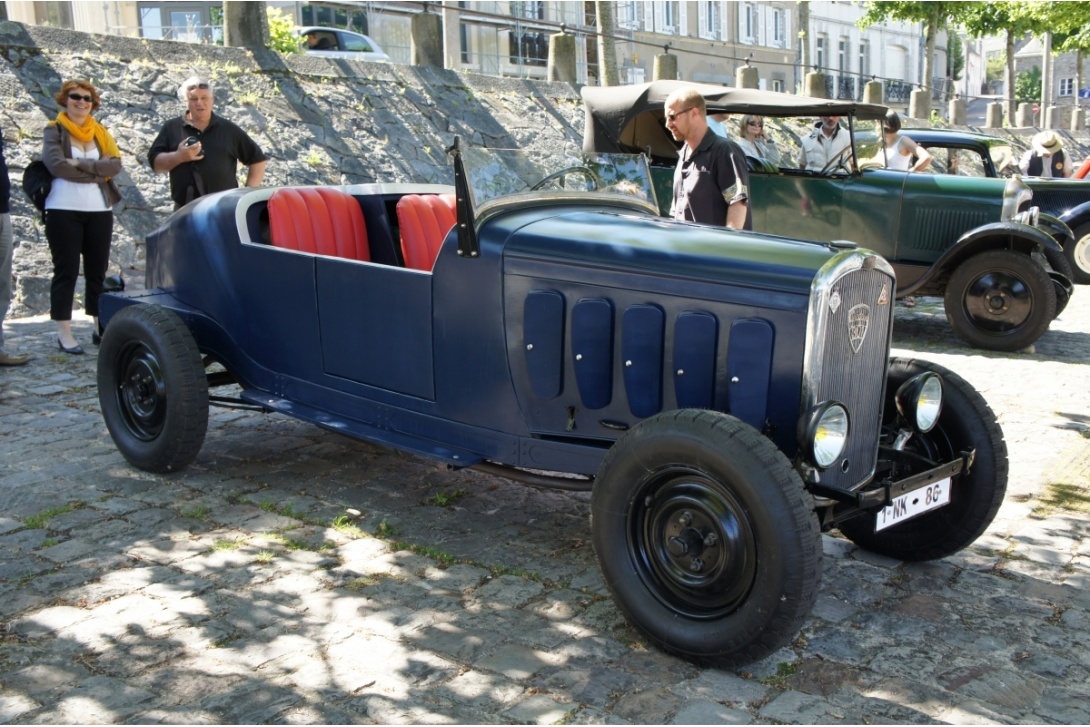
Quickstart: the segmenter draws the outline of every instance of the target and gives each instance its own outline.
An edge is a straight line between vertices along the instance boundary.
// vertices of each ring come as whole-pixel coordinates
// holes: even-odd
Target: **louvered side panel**
[[[938,252],[944,251],[963,233],[985,224],[998,221],[993,211],[980,211],[955,207],[952,202],[951,208],[914,208],[909,218],[911,222],[902,239],[906,241],[907,246],[914,249]]]

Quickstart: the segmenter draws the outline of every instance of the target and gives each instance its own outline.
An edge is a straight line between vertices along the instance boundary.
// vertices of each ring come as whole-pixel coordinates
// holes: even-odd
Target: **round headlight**
[[[842,405],[830,402],[819,405],[810,411],[805,430],[803,443],[810,456],[811,461],[820,468],[824,469],[835,463],[844,451],[849,431],[849,420],[848,413]]]
[[[921,432],[928,432],[935,426],[941,413],[943,394],[941,377],[933,371],[916,376],[906,382],[897,390],[896,401],[898,411],[905,420]]]

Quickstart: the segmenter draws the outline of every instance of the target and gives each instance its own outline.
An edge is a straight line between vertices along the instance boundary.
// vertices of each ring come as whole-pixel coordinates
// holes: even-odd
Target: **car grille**
[[[1049,190],[1034,190],[1033,197],[1033,203],[1042,211],[1049,214],[1058,215],[1090,199],[1090,186],[1086,192],[1057,191]]]
[[[808,325],[807,359],[803,401],[804,411],[822,402],[836,401],[845,406],[851,419],[847,447],[839,461],[827,469],[811,475],[809,479],[840,489],[851,489],[869,480],[876,466],[893,316],[895,277],[887,262],[873,253],[852,252],[839,255],[823,268],[814,281]]]

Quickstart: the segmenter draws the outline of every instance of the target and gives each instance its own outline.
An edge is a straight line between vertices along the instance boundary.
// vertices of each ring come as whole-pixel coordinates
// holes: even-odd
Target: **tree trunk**
[[[930,113],[934,73],[933,69],[936,40],[940,22],[938,4],[936,3],[936,9],[932,11],[931,17],[926,21],[925,40],[925,54],[922,69],[922,87],[928,92],[924,95],[925,105],[923,111],[926,115],[921,118],[929,118]]]
[[[613,13],[614,3],[601,0],[595,0],[595,10],[599,34],[598,35],[599,83],[602,86],[614,86],[619,85],[619,79],[616,58],[615,37],[615,26]]]
[[[267,47],[269,39],[269,32],[265,1],[250,2],[243,0],[223,0],[224,26],[224,45],[229,46],[255,49]]]
[[[1015,39],[1013,30],[1009,29],[1006,32],[1006,50],[1005,91],[1007,111],[1006,112],[1007,126],[1013,126],[1015,122],[1016,103],[1015,90],[1015,64],[1014,55]]]
[[[810,20],[810,9],[808,0],[804,0],[798,3],[798,17],[800,62],[802,74],[805,78],[805,74],[809,72],[811,65],[810,42],[809,32]]]

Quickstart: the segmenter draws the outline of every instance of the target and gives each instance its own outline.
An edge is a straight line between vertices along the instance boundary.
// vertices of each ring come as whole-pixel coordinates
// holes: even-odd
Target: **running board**
[[[271,396],[262,392],[242,391],[240,398],[255,405],[305,421],[352,438],[393,448],[425,457],[438,460],[455,468],[463,468],[484,461],[484,457],[478,453],[450,448],[431,440],[404,433],[378,427],[355,420],[335,417],[326,412],[293,401]]]

